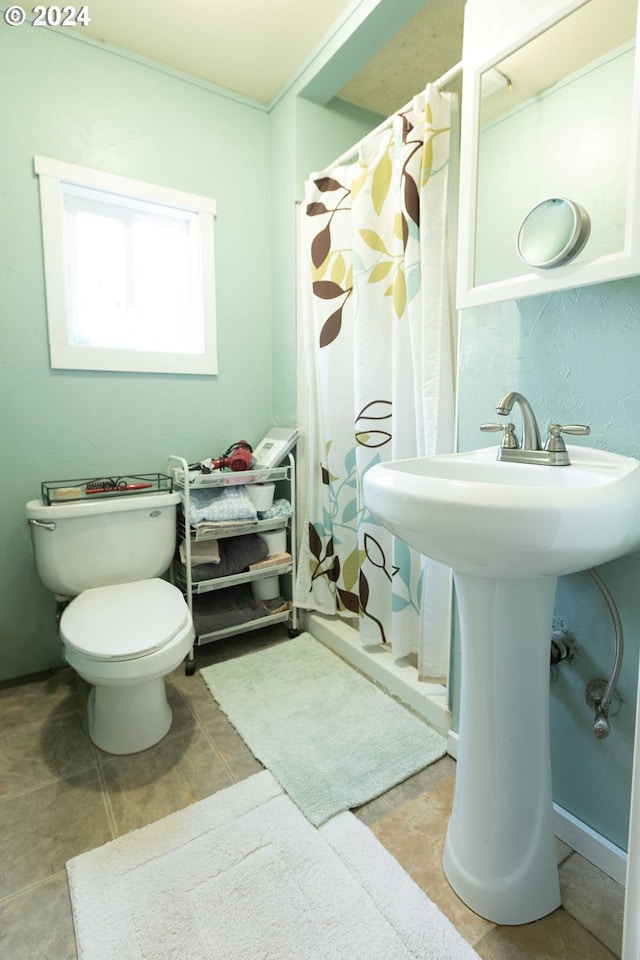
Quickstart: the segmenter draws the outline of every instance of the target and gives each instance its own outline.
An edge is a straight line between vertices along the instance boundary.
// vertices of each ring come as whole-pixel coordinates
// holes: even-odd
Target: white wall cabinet
[[[640,191],[637,174],[640,149],[640,59],[635,55],[639,0],[530,0],[528,13],[507,0],[494,0],[501,9],[489,18],[484,0],[468,0],[465,12],[459,203],[457,309],[575,288],[640,273]],[[549,267],[533,266],[518,257],[517,239],[520,226],[533,207],[552,198],[564,198],[580,205],[588,214],[591,232],[575,257]],[[546,224],[544,242],[554,239],[553,225]]]

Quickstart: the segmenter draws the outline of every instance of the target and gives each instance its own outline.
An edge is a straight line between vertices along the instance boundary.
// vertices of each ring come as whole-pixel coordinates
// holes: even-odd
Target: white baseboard
[[[555,833],[557,837],[621,885],[625,886],[626,880],[627,854],[621,849],[554,802]]]
[[[624,887],[626,880],[627,853],[578,819],[554,802],[554,827],[556,837],[565,843],[572,849]],[[457,758],[458,736],[457,732],[450,730],[447,735],[447,751],[452,757]]]

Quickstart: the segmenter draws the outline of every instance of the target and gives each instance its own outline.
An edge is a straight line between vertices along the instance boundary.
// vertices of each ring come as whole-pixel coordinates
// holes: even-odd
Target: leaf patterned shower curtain
[[[386,460],[448,452],[453,449],[453,341],[446,248],[447,199],[451,98],[430,86],[380,134],[361,143],[359,161],[313,177],[307,182],[301,232],[302,278],[302,332],[308,402],[308,503],[295,594],[299,607],[357,619],[363,644],[389,643],[398,658],[417,650],[421,676],[447,676],[451,582],[449,570],[419,555],[388,532],[365,510],[362,497],[362,477],[373,464]]]

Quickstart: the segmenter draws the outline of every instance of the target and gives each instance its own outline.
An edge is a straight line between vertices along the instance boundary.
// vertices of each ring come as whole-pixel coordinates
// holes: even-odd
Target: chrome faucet
[[[561,434],[586,435],[590,434],[590,427],[583,425],[570,425],[550,424],[549,429],[549,436],[543,448],[537,422],[532,407],[523,395],[515,391],[510,391],[503,396],[496,407],[496,413],[500,416],[509,416],[515,402],[519,405],[523,420],[523,429],[522,446],[518,441],[515,432],[515,425],[510,422],[503,425],[498,422],[481,424],[481,431],[502,431],[504,435],[497,456],[497,460],[555,466],[570,466],[570,459]]]
[[[542,450],[542,445],[538,425],[532,408],[527,399],[521,394],[511,390],[500,400],[496,407],[496,414],[507,417],[511,412],[515,402],[519,404],[523,420],[523,429],[522,450],[537,451]]]

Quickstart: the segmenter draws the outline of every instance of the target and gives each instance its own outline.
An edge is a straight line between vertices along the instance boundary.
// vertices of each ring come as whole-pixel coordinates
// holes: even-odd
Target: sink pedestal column
[[[497,924],[522,924],[538,919],[560,906],[552,805],[549,724],[549,680],[551,629],[557,581],[555,577],[515,580],[484,578],[454,571],[461,630],[461,711],[454,801],[445,846],[443,864],[449,882],[458,895],[473,911]]]

